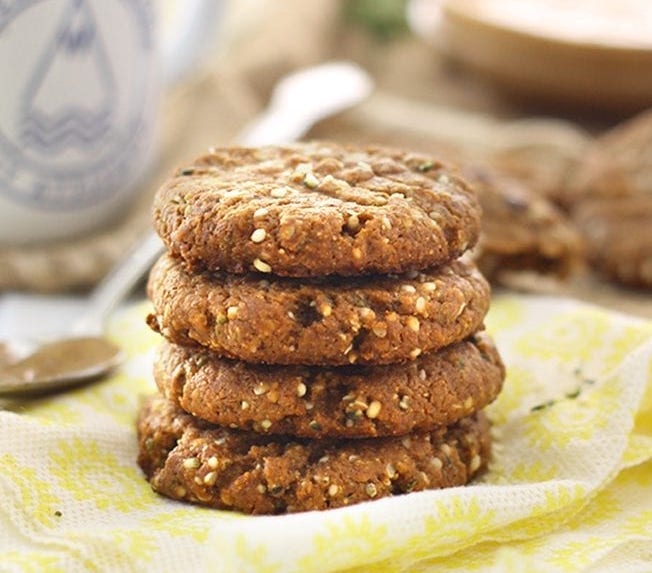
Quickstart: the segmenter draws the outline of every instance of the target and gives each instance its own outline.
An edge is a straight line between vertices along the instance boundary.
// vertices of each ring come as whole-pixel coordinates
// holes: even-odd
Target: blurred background
[[[230,0],[196,35],[201,47],[193,66],[165,94],[160,117],[162,150],[151,176],[141,187],[136,201],[116,222],[81,237],[55,243],[0,248],[0,292],[80,292],[95,284],[150,224],[150,202],[157,187],[176,168],[213,146],[227,145],[265,106],[275,82],[292,70],[330,60],[353,60],[369,72],[375,81],[374,93],[359,106],[315,126],[309,138],[374,143],[425,150],[456,165],[479,191],[485,212],[484,235],[475,255],[497,288],[568,294],[652,317],[652,118],[644,111],[652,105],[652,4],[647,0],[587,0],[570,3],[559,0],[314,0]],[[192,2],[163,3],[163,35],[178,26]]]

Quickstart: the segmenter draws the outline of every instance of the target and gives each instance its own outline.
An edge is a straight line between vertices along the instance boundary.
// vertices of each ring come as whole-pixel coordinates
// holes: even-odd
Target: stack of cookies
[[[169,249],[152,270],[148,290],[154,309],[147,322],[167,339],[158,352],[154,372],[160,395],[144,404],[138,422],[140,448],[139,462],[154,489],[171,498],[249,513],[277,513],[333,508],[411,491],[463,485],[486,466],[490,452],[489,424],[481,410],[498,395],[505,371],[491,339],[481,331],[489,302],[489,285],[470,261],[460,256],[477,242],[480,214],[476,197],[463,181],[429,157],[380,148],[357,148],[315,143],[283,147],[217,149],[180,171],[159,190],[155,202],[155,227]]]

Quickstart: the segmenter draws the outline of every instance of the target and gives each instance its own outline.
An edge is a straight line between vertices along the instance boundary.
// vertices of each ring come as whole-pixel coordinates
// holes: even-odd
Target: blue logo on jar
[[[63,16],[53,41],[46,46],[26,90],[21,117],[21,139],[23,144],[54,153],[68,146],[84,147],[97,145],[108,132],[115,102],[115,81],[102,39],[88,3],[82,0],[71,1]],[[85,93],[81,96],[73,90],[68,91],[60,101],[52,101],[50,95],[76,73],[83,77]]]
[[[157,94],[153,74],[154,45],[150,2],[139,0],[27,0],[9,2],[0,0],[0,76],[3,80],[4,109],[0,109],[0,193],[18,202],[46,209],[71,209],[96,204],[113,196],[133,183],[150,151]]]

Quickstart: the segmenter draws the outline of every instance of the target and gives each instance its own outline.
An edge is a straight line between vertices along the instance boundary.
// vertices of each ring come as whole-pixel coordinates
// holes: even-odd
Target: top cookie
[[[474,193],[463,181],[428,156],[375,147],[346,147],[322,142],[282,147],[220,149],[198,159],[189,167],[180,170],[157,193],[154,204],[155,228],[171,252],[182,258],[190,269],[202,268],[240,273],[255,271],[293,277],[379,273],[399,273],[432,267],[456,258],[477,242],[480,223],[480,209]]]

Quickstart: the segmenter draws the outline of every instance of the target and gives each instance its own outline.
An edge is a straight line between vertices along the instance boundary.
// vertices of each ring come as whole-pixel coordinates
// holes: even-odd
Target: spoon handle
[[[248,125],[242,131],[237,139],[238,144],[250,146],[258,146],[287,143],[298,140],[307,133],[314,124],[323,119],[345,110],[365,99],[373,90],[373,82],[370,76],[355,63],[344,61],[333,61],[297,70],[287,75],[278,82],[273,90],[268,107]]]
[[[130,292],[138,281],[144,277],[147,271],[163,251],[163,244],[156,233],[149,231],[144,238],[138,241],[135,247],[98,285],[90,295],[85,313],[73,326],[73,333],[77,335],[84,334],[102,334],[105,324],[111,312]]]

